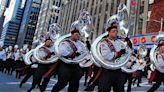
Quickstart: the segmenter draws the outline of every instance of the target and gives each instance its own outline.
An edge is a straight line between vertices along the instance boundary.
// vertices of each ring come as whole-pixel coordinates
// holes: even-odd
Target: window
[[[101,4],[99,8],[99,12],[100,14],[102,10],[100,9],[102,9],[102,5]]]
[[[80,11],[82,6],[80,2]]]
[[[94,15],[95,13],[96,15],[97,8],[96,6],[95,11]]]
[[[96,0],[92,0],[92,7],[94,5],[94,1]]]
[[[95,26],[95,17],[93,17],[93,22]]]
[[[59,1],[59,6],[58,4],[59,8],[61,4],[61,1]]]
[[[56,5],[57,7],[59,3],[59,2],[57,0]]]
[[[96,30],[96,36],[98,36],[99,28],[100,17],[98,17],[97,25],[95,26],[97,26],[96,28],[97,32]]]
[[[141,6],[140,9],[139,14],[142,14],[144,11],[144,6]]]
[[[98,1],[100,0],[96,0],[96,4],[98,4]]]
[[[108,3],[106,3],[105,11],[108,11]]]
[[[91,9],[90,14],[92,15],[93,10],[92,6]]]
[[[56,24],[58,20],[58,16],[56,16],[56,20],[55,22]]]
[[[87,7],[89,7],[89,0],[87,2]]]
[[[119,6],[120,2],[120,0],[117,0],[117,8]]]
[[[53,5],[55,5],[55,0],[53,1]]]
[[[143,19],[139,19],[138,26],[139,34],[142,34],[142,29]]]
[[[106,23],[107,19],[107,14],[105,14],[104,19],[104,23]]]
[[[152,5],[153,4],[149,4],[148,7],[148,11],[151,11]]]
[[[127,5],[127,1],[125,1],[125,5]]]
[[[114,5],[114,1],[112,0],[111,5],[110,15],[113,15],[113,11],[114,7],[113,9]]]

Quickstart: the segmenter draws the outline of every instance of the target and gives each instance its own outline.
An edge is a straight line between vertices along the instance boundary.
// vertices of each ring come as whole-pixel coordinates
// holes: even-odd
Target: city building
[[[23,16],[22,21],[20,27],[19,33],[18,35],[17,44],[18,44],[20,48],[21,46],[22,48],[23,44],[27,44],[31,45],[33,41],[33,39],[35,32],[37,23],[40,10],[41,6],[41,4],[42,0],[27,0],[26,5],[25,7]]]
[[[145,34],[149,33],[156,32],[160,31],[160,24],[161,18],[164,18],[164,13],[163,15],[164,10],[163,5],[164,7],[164,1],[162,0],[130,0],[129,2],[131,6],[130,9],[131,9],[130,12],[132,20],[133,28],[132,35],[141,34]],[[160,22],[155,22],[155,21],[159,21]]]
[[[0,37],[1,39],[1,35],[3,30],[3,23],[5,18],[4,14],[7,7],[8,8],[10,0],[1,0],[0,3]]]
[[[65,0],[43,0],[42,2],[41,9],[39,15],[37,26],[35,34],[35,38],[38,38],[39,35],[43,33],[46,33],[48,31],[49,25],[53,23],[57,23],[59,18],[59,13],[62,5],[64,4],[61,2]]]
[[[3,16],[5,11],[5,9],[9,7],[10,0],[1,0],[0,3],[0,16]]]
[[[95,39],[98,35],[102,34],[105,30],[104,29],[105,24],[107,20],[107,18],[108,18],[113,15],[116,14],[117,10],[117,6],[118,7],[120,3],[122,3],[126,4],[127,2],[127,0],[72,0],[70,1],[66,4],[63,6],[62,5],[62,10],[61,10],[59,19],[59,23],[62,27],[64,31],[64,34],[68,33],[72,22],[76,20],[77,20],[79,15],[82,10],[86,10],[91,14],[93,22],[94,30],[93,34],[91,36],[92,39]]]
[[[20,26],[20,25],[22,18],[23,13],[26,0],[11,0],[8,9],[7,7],[5,12],[4,16],[5,14],[5,19],[3,25],[3,29],[1,37],[1,41],[3,42],[4,46],[8,46],[10,45],[12,46],[16,44],[16,42]]]
[[[2,16],[0,18],[0,39],[1,37],[1,36],[3,30],[3,23],[5,18],[6,17]]]
[[[148,21],[152,19],[151,15],[156,12],[154,11],[158,12],[158,17],[159,16],[162,14],[161,12],[163,12],[163,8],[161,8],[163,4],[163,0],[124,0],[79,0],[72,0],[63,6],[61,12],[60,11],[59,23],[63,28],[64,29],[64,33],[68,33],[69,31],[70,26],[73,21],[77,20],[78,17],[81,10],[85,9],[85,10],[89,11],[92,17],[93,21],[94,28],[95,32],[93,34],[91,38],[94,39],[99,35],[103,33],[104,32],[104,28],[107,18],[108,18],[113,15],[116,14],[117,8],[120,3],[122,3],[126,4],[130,13],[131,20],[132,26],[129,32],[130,35],[143,34],[147,33]],[[160,9],[160,10],[161,11],[157,10],[152,11],[152,7],[160,7]],[[159,29],[160,27],[160,23],[157,23],[158,27]],[[155,19],[160,21],[160,17],[159,19]],[[155,9],[159,9],[159,8],[155,8]],[[160,4],[161,6],[158,5]],[[160,14],[159,13],[160,12]]]
[[[150,33],[155,32],[164,31],[164,4],[164,0],[153,0],[155,2],[152,4],[151,5],[150,9],[151,7],[151,12],[150,13],[152,14],[148,17],[150,17],[148,23],[147,31],[145,32]],[[162,18],[163,20],[161,20]]]

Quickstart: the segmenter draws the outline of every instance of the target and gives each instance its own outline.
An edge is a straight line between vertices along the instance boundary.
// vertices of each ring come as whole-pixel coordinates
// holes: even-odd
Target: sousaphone
[[[121,68],[123,72],[129,73],[133,73],[133,72],[137,71],[137,70],[139,67],[140,66],[138,58],[136,56],[132,55],[127,64],[125,65]]]
[[[44,42],[42,43],[34,49],[34,53],[33,54],[35,58],[37,61],[38,62],[44,64],[53,63],[57,61],[58,60],[58,56],[55,54],[56,55],[51,55],[51,57],[47,59],[43,58],[46,57],[48,53],[47,54],[44,50],[43,52],[42,46],[43,47],[45,43]],[[59,37],[61,32],[61,28],[58,24],[54,23],[50,25],[49,31],[46,36],[46,37],[50,37],[53,42],[55,42],[57,38],[58,40]],[[54,52],[55,53],[54,49],[55,51],[55,44],[52,44],[54,45],[49,48],[52,48],[48,50],[51,50],[49,51],[53,53]]]
[[[152,48],[150,52],[150,59],[151,61],[154,65],[156,69],[162,73],[164,73],[164,61],[158,61],[157,56],[157,54],[159,50],[158,46],[157,46],[161,40],[164,40],[164,33],[160,33],[160,34],[156,36],[155,41],[155,43]]]
[[[81,48],[82,48],[80,52],[79,51],[80,55],[79,56],[74,58],[75,59],[70,59],[62,57],[60,51],[59,52],[60,47],[60,43],[61,45],[62,43],[65,39],[70,37],[71,35],[71,33],[64,35],[58,38],[55,43],[55,51],[56,53],[63,62],[73,64],[71,63],[76,64],[80,64],[81,67],[89,67],[91,65],[92,61],[90,61],[88,56],[90,56],[90,55],[89,51],[84,43],[80,42],[82,44]],[[89,36],[89,34],[91,31],[90,25],[91,23],[91,18],[88,12],[86,11],[82,11],[80,14],[80,15],[79,19],[72,23],[70,30],[76,29],[75,28],[79,30],[82,38],[83,38],[82,40],[84,40],[84,38],[85,38]]]
[[[109,61],[103,58],[100,52],[100,42],[104,37],[108,35],[108,33],[106,32],[96,38],[94,42],[92,44],[91,49],[92,55],[94,59],[97,62],[94,64],[98,63],[97,66],[98,64],[107,69],[111,69],[113,70],[118,69],[125,65],[128,61],[130,58],[132,52],[131,48],[130,48],[127,46],[126,45],[121,39],[117,41],[121,42],[120,43],[121,47],[121,49],[125,49],[126,51],[126,53],[121,56],[122,57],[116,59],[116,60]],[[127,34],[129,30],[131,25],[129,17],[128,11],[125,5],[124,4],[120,4],[119,8],[118,9],[118,14],[111,16],[107,21],[106,25],[106,29],[111,26],[112,23],[114,22],[118,24],[119,28],[119,30],[118,30],[120,35],[127,36]]]

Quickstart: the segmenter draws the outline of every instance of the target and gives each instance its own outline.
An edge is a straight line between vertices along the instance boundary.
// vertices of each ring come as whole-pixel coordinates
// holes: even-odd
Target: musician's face
[[[164,51],[164,45],[160,47],[160,50],[163,54]]]
[[[0,47],[0,51],[4,50],[2,49],[4,48]]]
[[[15,53],[17,50],[17,48],[14,48]]]
[[[118,32],[117,28],[114,28],[109,31],[108,32],[109,37],[113,38],[117,37]]]
[[[80,33],[76,32],[77,33],[73,33],[72,35],[75,40],[79,40],[80,38]]]
[[[45,43],[45,44],[47,47],[51,47],[52,45],[52,40],[47,40]]]

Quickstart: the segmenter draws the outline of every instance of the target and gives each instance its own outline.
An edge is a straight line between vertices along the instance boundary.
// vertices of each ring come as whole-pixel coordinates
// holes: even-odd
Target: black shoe
[[[84,83],[84,86],[88,85],[86,84],[88,83]]]
[[[23,84],[24,83],[20,83],[19,86],[21,88]]]
[[[136,83],[131,84],[134,86],[135,84]]]
[[[31,92],[33,90],[31,89],[30,89],[26,92]]]
[[[139,85],[137,85],[137,87],[142,87]]]

